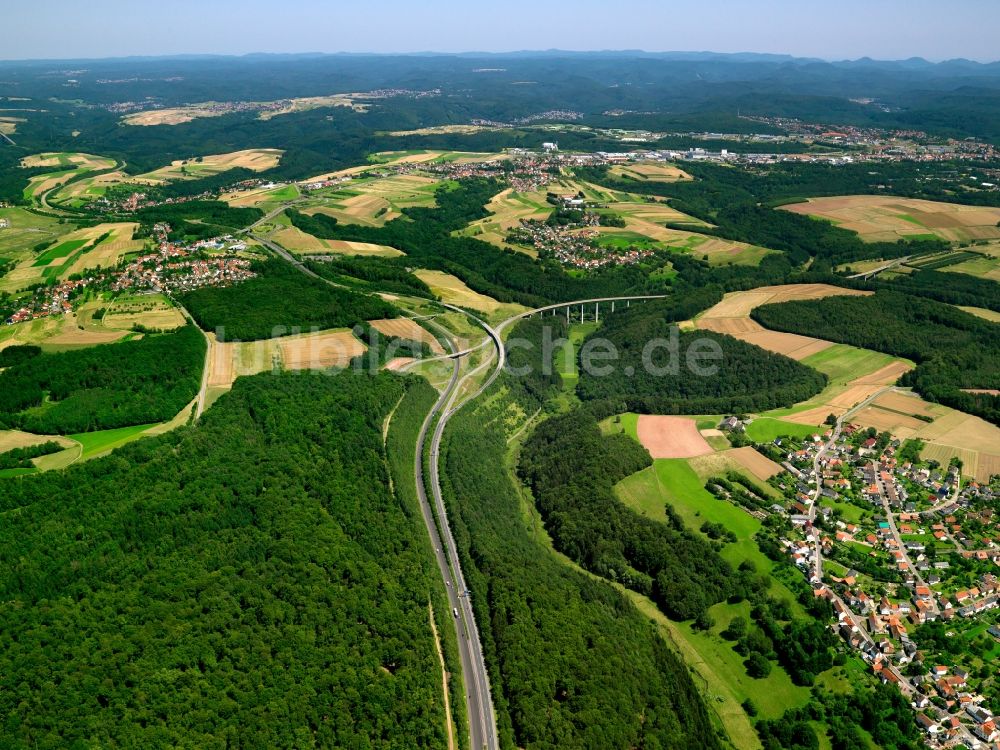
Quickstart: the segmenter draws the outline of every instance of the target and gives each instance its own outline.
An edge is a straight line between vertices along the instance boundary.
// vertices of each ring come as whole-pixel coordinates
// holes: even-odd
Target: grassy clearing
[[[640,442],[638,437],[637,428],[639,415],[635,413],[624,413],[624,414],[608,417],[599,424],[603,434],[616,434],[623,433],[627,435],[637,442]]]
[[[755,442],[771,442],[777,437],[786,435],[798,438],[808,438],[817,433],[817,428],[808,425],[804,425],[768,417],[759,417],[746,426],[746,435]]]
[[[115,449],[142,436],[146,431],[158,425],[154,424],[147,424],[102,431],[75,434],[67,436],[81,445],[82,449],[81,459],[85,460],[102,455]]]
[[[721,556],[735,566],[745,560],[751,560],[760,573],[771,573],[775,564],[760,551],[753,537],[761,527],[760,521],[731,503],[720,501],[704,489],[704,481],[694,470],[687,459],[657,459],[653,465],[621,481],[616,487],[616,493],[623,503],[653,520],[666,521],[665,507],[668,503],[691,530],[697,531],[705,521],[722,524],[736,535],[738,542],[725,545]],[[771,595],[788,600],[794,612],[801,613],[801,608],[792,592],[772,576]]]
[[[900,359],[890,355],[842,344],[836,344],[801,360],[805,364],[826,374],[832,383],[844,385],[868,373],[874,372]]]

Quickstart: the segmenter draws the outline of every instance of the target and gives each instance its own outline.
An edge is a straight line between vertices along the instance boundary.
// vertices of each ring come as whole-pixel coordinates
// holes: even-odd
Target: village
[[[162,223],[154,226],[154,234],[157,238],[157,247],[155,251],[140,254],[114,269],[89,271],[84,277],[69,279],[38,289],[27,304],[15,311],[5,322],[10,325],[37,319],[72,313],[75,301],[86,291],[97,291],[143,293],[164,293],[183,292],[206,286],[228,286],[255,277],[249,258],[235,256],[246,251],[247,244],[230,236],[199,241],[186,246],[179,246],[166,240],[171,227]]]
[[[897,686],[910,702],[930,746],[1000,747],[1000,691],[995,664],[1000,652],[1000,578],[1000,516],[992,510],[1000,496],[1000,477],[994,476],[989,484],[963,480],[958,460],[947,466],[919,459],[919,445],[846,422],[804,439],[782,437],[754,448],[780,463],[784,471],[768,481],[784,498],[763,512],[776,549],[808,578],[815,597],[829,601],[837,621],[831,626],[882,682]],[[747,422],[733,415],[719,426],[738,440]]]

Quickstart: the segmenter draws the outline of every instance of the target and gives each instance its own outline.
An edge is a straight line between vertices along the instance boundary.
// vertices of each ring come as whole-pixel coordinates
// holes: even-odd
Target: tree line
[[[751,314],[752,318],[770,329],[814,336],[911,359],[918,363],[917,368],[903,376],[901,382],[912,386],[925,398],[1000,424],[1000,398],[987,394],[966,393],[961,389],[991,389],[1000,381],[1000,326],[976,317],[947,304],[894,291],[879,291],[869,296],[835,296],[820,300],[796,301],[759,306]]]
[[[396,317],[399,313],[395,307],[375,296],[335,287],[321,280],[307,276],[283,260],[273,258],[253,263],[252,269],[258,276],[234,286],[224,287],[204,287],[179,295],[179,299],[202,329],[215,332],[219,341],[242,341],[266,339],[317,329],[352,327],[368,320]]]
[[[5,645],[0,660],[5,686],[0,698],[5,740],[14,747],[58,748],[97,743],[102,746],[296,747],[437,748],[446,745],[441,673],[428,620],[430,550],[422,530],[391,490],[382,433],[383,419],[417,381],[386,374],[297,373],[240,378],[197,425],[133,443],[103,459],[0,484],[0,624]]]
[[[597,369],[581,368],[577,394],[584,402],[604,402],[604,413],[627,411],[663,414],[708,414],[726,412],[757,412],[806,400],[820,391],[827,383],[824,375],[791,359],[725,335],[708,331],[678,331],[673,325],[722,297],[717,289],[704,288],[678,293],[667,301],[638,304],[625,311],[609,314],[603,327],[588,338],[608,340],[619,354],[609,374],[597,374]],[[688,353],[715,345],[717,357],[702,361],[699,367],[713,368],[699,373],[689,366]]]
[[[185,326],[172,333],[146,336],[140,339],[57,353],[38,353],[0,372],[0,424],[37,433],[62,434],[108,429],[168,420],[177,414],[198,393],[206,349],[204,337],[194,326]]]

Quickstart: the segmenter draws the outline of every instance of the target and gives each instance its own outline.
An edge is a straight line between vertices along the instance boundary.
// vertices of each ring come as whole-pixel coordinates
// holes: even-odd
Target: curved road
[[[442,306],[468,316],[485,330],[497,353],[496,364],[476,392],[456,405],[461,385],[490,364],[490,359],[459,380],[462,356],[480,348],[483,344],[457,353],[449,340],[449,346],[454,363],[452,376],[446,388],[424,421],[419,437],[415,457],[414,472],[421,509],[434,549],[440,571],[445,581],[450,605],[458,615],[455,619],[465,686],[471,745],[475,749],[498,750],[495,718],[489,680],[469,591],[465,583],[455,542],[449,524],[440,484],[440,443],[449,419],[464,405],[474,400],[493,384],[504,368],[507,356],[500,333],[515,322],[531,315],[565,307],[609,302],[662,298],[666,295],[647,295],[581,300],[551,305],[524,312],[505,320],[495,328],[462,308],[446,304]],[[440,414],[430,441],[429,479],[437,522],[435,526],[426,492],[423,468],[423,447],[430,424]]]
[[[659,299],[667,295],[634,295],[562,302],[523,312],[505,320],[495,328],[464,309],[446,304],[442,306],[469,317],[485,330],[488,337],[482,344],[457,352],[450,337],[446,338],[454,369],[448,384],[422,424],[414,454],[414,477],[421,513],[433,547],[440,574],[445,582],[448,600],[454,617],[465,690],[471,749],[476,750],[499,750],[496,723],[489,679],[469,590],[465,582],[455,542],[449,524],[440,484],[440,443],[447,424],[456,411],[482,394],[501,374],[507,357],[500,333],[516,321],[534,314],[569,307],[606,302]],[[497,354],[496,365],[474,394],[456,404],[462,384],[489,366],[492,357],[460,379],[461,362],[464,356],[484,346],[491,341]],[[340,285],[318,276],[277,244],[265,238],[249,233],[256,240],[306,274],[335,286]],[[424,473],[424,448],[428,431],[439,414],[430,442],[429,483]],[[427,496],[428,484],[433,497],[433,508]]]

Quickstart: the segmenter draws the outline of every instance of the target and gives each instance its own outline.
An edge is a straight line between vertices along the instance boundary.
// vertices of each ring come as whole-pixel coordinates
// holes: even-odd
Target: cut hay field
[[[272,233],[269,238],[283,247],[290,252],[297,255],[350,255],[388,257],[398,257],[404,253],[392,247],[368,243],[321,239],[300,230],[296,227],[287,226],[279,229]]]
[[[121,118],[123,124],[137,126],[179,125],[197,119],[223,116],[238,111],[234,104],[222,102],[204,102],[180,107],[148,110],[128,114]],[[367,105],[355,101],[357,94],[338,94],[327,96],[294,98],[277,102],[255,102],[249,103],[263,105],[257,119],[266,120],[282,115],[325,107],[348,107],[358,112],[367,112]],[[263,109],[266,104],[269,108]]]
[[[842,344],[832,344],[820,352],[799,361],[826,374],[829,380],[827,387],[813,398],[787,409],[779,409],[765,412],[764,416],[780,418],[790,422],[812,427],[822,424],[830,414],[841,415],[885,386],[895,383],[901,376],[915,366],[911,361],[876,352]]]
[[[0,116],[0,135],[12,135],[16,133],[18,125],[27,121],[25,118],[6,116]]]
[[[1000,208],[969,206],[941,202],[888,196],[856,195],[818,198],[812,198],[803,203],[782,206],[782,209],[831,221],[842,228],[856,232],[865,241],[890,241],[931,235],[950,241],[966,241],[976,239],[1000,239]]]
[[[696,419],[675,416],[639,415],[636,428],[638,440],[654,459],[677,458],[688,458],[713,453],[712,448],[698,430]]]
[[[528,309],[519,305],[501,303],[492,298],[474,291],[458,278],[450,274],[442,272],[423,269],[418,269],[413,273],[431,288],[432,293],[447,303],[475,310],[492,315],[496,313],[507,315],[513,315]]]
[[[938,404],[929,403],[909,392],[891,392],[881,396],[871,405],[852,417],[851,421],[866,427],[888,430],[900,438],[919,438],[927,444],[921,456],[947,463],[953,456],[963,459],[963,475],[973,477],[981,482],[986,482],[992,474],[1000,473],[1000,428],[981,419]]]
[[[70,448],[74,442],[62,436],[38,435],[15,430],[0,430],[0,454],[18,448],[22,448],[41,444],[51,441],[57,442],[65,448]]]
[[[22,158],[21,166],[26,168],[49,167],[59,170],[74,169],[83,169],[89,171],[111,169],[115,167],[117,163],[115,159],[85,153],[65,152],[46,152]]]
[[[237,168],[242,168],[260,172],[276,167],[284,153],[282,149],[256,148],[221,154],[209,155],[174,161],[169,165],[134,177],[129,182],[153,184],[162,184],[167,182],[198,179],[213,176]]]
[[[649,161],[651,162],[637,162],[629,164],[612,166],[609,171],[610,175],[620,179],[633,180],[640,182],[674,182],[692,180],[692,176],[675,165],[661,162]]]
[[[1000,313],[995,311],[983,308],[961,306],[959,309],[991,322],[1000,323]]]
[[[371,326],[386,336],[422,342],[426,343],[435,354],[445,354],[444,348],[433,334],[413,320],[408,318],[395,318],[397,319],[374,320],[370,322]]]
[[[248,342],[229,342],[219,343],[210,332],[208,359],[209,364],[208,387],[215,389],[229,389],[237,377],[275,370],[323,369],[346,366],[352,358],[365,352],[367,347],[347,329],[333,329],[273,339]]]
[[[320,213],[330,216],[341,222],[359,224],[367,226],[382,226],[387,222],[400,217],[403,208],[436,206],[435,193],[442,181],[429,177],[411,174],[353,180],[348,185],[313,193],[302,212],[309,215]]]
[[[726,334],[768,350],[799,360],[803,360],[831,346],[831,342],[806,336],[770,331],[749,318],[750,311],[761,305],[796,300],[819,299],[835,295],[855,295],[871,293],[820,284],[794,284],[781,286],[763,287],[748,291],[727,293],[721,302],[697,316],[694,322],[697,328]]]

